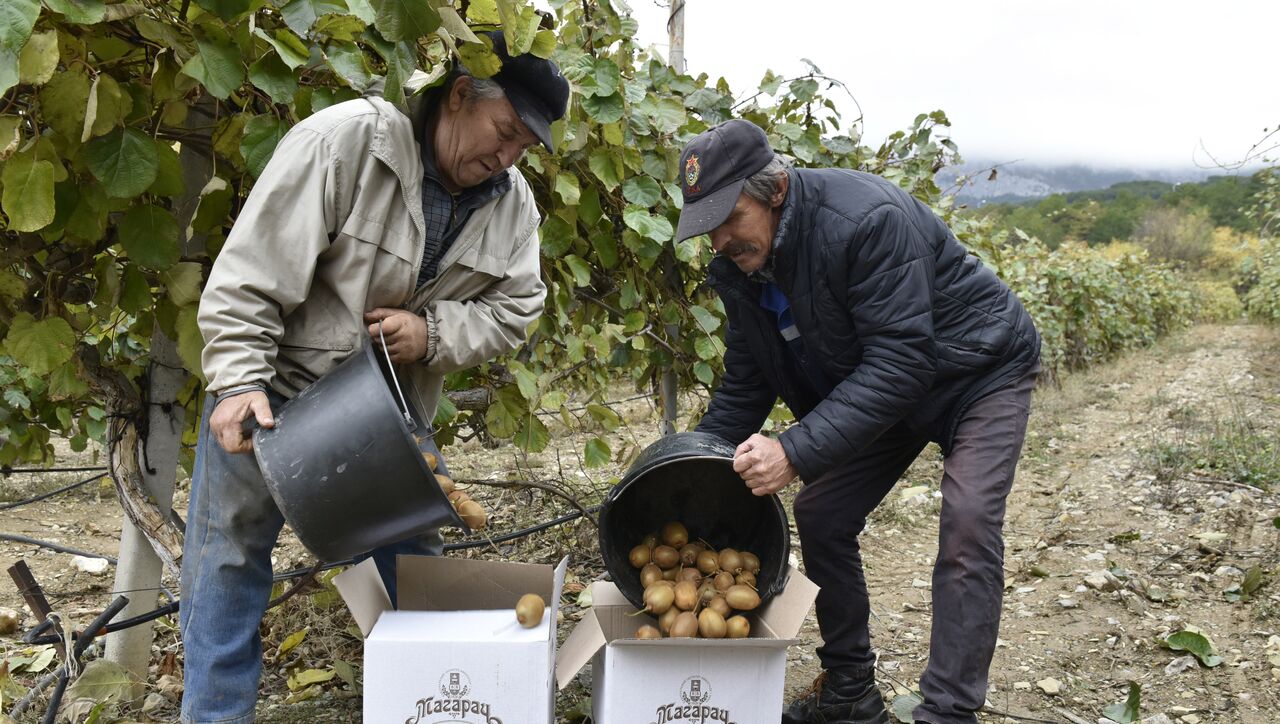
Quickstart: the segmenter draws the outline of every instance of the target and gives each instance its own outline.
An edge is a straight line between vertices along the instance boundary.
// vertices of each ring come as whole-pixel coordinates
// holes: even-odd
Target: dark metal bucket
[[[763,602],[785,589],[789,568],[790,532],[786,510],[777,495],[755,496],[732,467],[735,446],[711,434],[688,432],[665,436],[646,448],[605,500],[599,515],[599,544],[604,562],[618,588],[633,605],[643,609],[643,592],[638,571],[629,563],[629,551],[649,534],[658,532],[667,522],[678,521],[687,526],[692,540],[703,539],[717,549],[727,547],[754,552],[762,563],[756,586]]]
[[[302,543],[323,561],[337,561],[447,525],[468,530],[439,486],[422,453],[434,449],[429,425],[401,391],[390,361],[380,358],[371,342],[276,410],[274,429],[259,428],[253,433],[254,452],[270,493]]]

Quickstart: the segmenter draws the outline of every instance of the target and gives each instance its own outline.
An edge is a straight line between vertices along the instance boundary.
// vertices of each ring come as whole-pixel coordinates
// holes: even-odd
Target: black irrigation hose
[[[112,557],[73,548],[50,542],[15,534],[0,533],[0,540],[6,540],[14,542],[33,545],[58,552],[92,558],[102,558],[106,560],[112,565],[117,565],[118,561]]]
[[[76,640],[72,650],[68,654],[69,659],[65,664],[59,676],[57,684],[51,696],[44,720],[44,724],[55,724],[61,699],[68,683],[72,667],[78,665],[80,658],[91,642],[112,618],[117,614],[130,602],[126,596],[118,596],[89,626]]]
[[[108,474],[104,472],[92,477],[34,497],[18,501],[0,505],[0,511],[7,510],[19,507],[43,500],[80,487],[104,477]]]
[[[509,533],[496,538],[447,544],[442,549],[447,552],[476,548],[506,542],[531,535],[584,516],[582,511],[574,511],[541,524]],[[170,603],[150,611],[131,618],[108,624],[101,627],[107,634],[133,627],[178,612],[181,600],[175,600]],[[299,568],[273,575],[273,583],[354,563],[356,559],[352,558],[315,567]],[[54,635],[39,637],[31,636],[38,628],[29,632],[23,639],[25,643],[36,645],[52,644],[62,639]],[[0,538],[24,538],[19,542],[29,542],[44,545],[43,543],[22,537],[0,534]],[[602,506],[598,505],[587,508],[587,512],[598,512]]]
[[[49,468],[14,468],[7,466],[0,466],[0,474],[5,476],[17,473],[33,473],[37,474],[42,473],[65,472],[88,472],[105,471],[109,469],[105,466],[85,467]]]

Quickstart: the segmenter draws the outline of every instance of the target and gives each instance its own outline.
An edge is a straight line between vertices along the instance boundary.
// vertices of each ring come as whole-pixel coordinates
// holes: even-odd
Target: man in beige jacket
[[[251,418],[264,428],[275,425],[271,410],[328,371],[382,330],[391,359],[405,370],[420,411],[433,418],[445,374],[464,369],[516,349],[542,310],[546,289],[539,276],[538,212],[528,182],[511,166],[536,142],[552,149],[550,126],[566,109],[570,87],[552,62],[529,55],[509,57],[500,32],[490,37],[504,66],[492,79],[479,80],[458,68],[441,87],[417,97],[405,111],[376,96],[333,105],[300,122],[284,137],[252,191],[216,261],[201,300],[198,322],[206,342],[202,362],[210,386],[197,451],[183,560],[181,621],[185,661],[184,722],[252,722],[261,672],[261,641],[257,629],[272,587],[271,551],[283,521],[263,482],[241,424]],[[380,549],[373,554],[388,581],[395,552],[440,553],[439,534]]]

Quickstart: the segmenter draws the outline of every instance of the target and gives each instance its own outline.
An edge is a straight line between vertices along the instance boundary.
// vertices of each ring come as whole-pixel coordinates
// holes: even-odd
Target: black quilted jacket
[[[803,382],[778,331],[775,315],[759,306],[761,287],[724,257],[712,261],[708,281],[722,298],[728,318],[724,377],[697,429],[737,444],[759,430],[776,399],[781,397],[799,421],[779,437],[790,460],[804,480],[813,480],[856,455],[899,421],[938,442],[948,453],[960,414],[975,400],[1026,373],[1039,360],[1040,338],[1029,316],[1012,291],[962,245],[931,210],[894,185],[874,175],[839,169],[797,169],[790,171],[790,185],[773,252],[774,279],[788,299],[808,357],[832,383],[819,390]]]

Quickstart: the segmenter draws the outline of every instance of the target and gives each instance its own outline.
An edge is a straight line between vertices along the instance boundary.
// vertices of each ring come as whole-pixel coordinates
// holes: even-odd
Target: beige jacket
[[[423,169],[417,137],[425,114],[418,108],[411,116],[379,97],[338,103],[311,116],[288,131],[254,187],[214,265],[200,302],[198,322],[206,343],[201,362],[212,393],[257,382],[291,397],[362,346],[367,335],[362,313],[380,306],[433,312],[440,341],[430,362],[403,366],[401,376],[427,420],[433,416],[446,373],[468,368],[517,348],[542,310],[546,289],[539,276],[539,217],[529,184],[517,170],[508,170],[513,184],[507,193],[474,211],[441,262],[437,277],[415,290],[425,239],[421,194]]]

